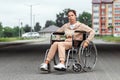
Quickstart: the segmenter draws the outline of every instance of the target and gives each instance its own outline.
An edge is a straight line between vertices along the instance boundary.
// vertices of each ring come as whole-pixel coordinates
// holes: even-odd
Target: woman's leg
[[[58,48],[59,58],[62,64],[63,63],[65,62],[65,50],[66,50],[72,47],[72,42],[59,42],[58,44]]]
[[[47,63],[48,65],[49,61],[51,61],[51,58],[52,60],[58,48],[58,43],[60,42],[54,42],[51,46],[48,53],[45,63]]]
[[[54,69],[59,70],[66,70],[66,68],[64,64],[65,62],[65,50],[69,49],[70,47],[71,49],[72,43],[73,42],[59,42],[58,45],[58,51],[59,55],[60,63],[54,66]]]
[[[48,69],[48,64],[54,56],[57,50],[58,46],[58,43],[60,42],[54,42],[51,46],[46,59],[45,62],[41,64],[40,69],[43,71],[47,71]]]

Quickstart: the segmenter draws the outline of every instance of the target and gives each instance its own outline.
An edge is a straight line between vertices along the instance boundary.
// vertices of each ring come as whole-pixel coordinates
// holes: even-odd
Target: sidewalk
[[[96,44],[120,44],[120,43],[112,42],[108,42],[101,39],[95,39],[92,41]]]
[[[25,40],[20,40],[9,42],[0,42],[0,47],[8,46],[11,45],[15,45],[26,44],[30,43],[28,44],[50,44],[49,40],[50,42],[49,38],[39,38],[39,39]],[[96,44],[116,44],[120,45],[120,43],[110,42],[106,42],[100,39],[95,39],[92,41]]]
[[[0,42],[0,47],[3,47],[11,45],[18,45],[22,44],[35,43],[43,42],[47,40],[47,38],[38,38],[40,39],[36,39],[26,40],[20,40],[8,42]]]

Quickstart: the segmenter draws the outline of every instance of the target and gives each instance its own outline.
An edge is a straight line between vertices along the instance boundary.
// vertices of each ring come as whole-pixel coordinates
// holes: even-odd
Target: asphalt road
[[[25,44],[23,45],[17,45],[4,47],[0,49],[0,80],[120,80],[120,45],[118,44],[96,44],[98,51],[98,58],[97,63],[93,71],[91,72],[76,73],[70,70],[70,71],[63,72],[55,71],[53,68],[52,71],[50,74],[48,74],[45,72],[41,72],[38,68],[38,67],[43,61],[45,50],[49,48],[50,45],[46,44]]]

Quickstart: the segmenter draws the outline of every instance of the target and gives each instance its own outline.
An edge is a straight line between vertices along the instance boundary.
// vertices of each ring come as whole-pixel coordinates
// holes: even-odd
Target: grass
[[[7,42],[19,40],[22,40],[22,38],[16,37],[13,37],[9,38],[0,38],[0,42]]]
[[[120,42],[120,37],[107,36],[95,36],[96,39],[101,39],[105,41],[112,42]],[[0,42],[7,42],[19,40],[25,40],[22,38],[16,37],[13,37],[9,38],[0,38]]]
[[[19,40],[32,40],[36,38],[23,38],[15,37],[11,37],[9,38],[0,38],[0,42],[9,42]],[[47,38],[42,38],[44,40]]]
[[[120,42],[120,37],[107,36],[98,36],[94,37],[97,39],[101,39],[105,41],[112,42]]]

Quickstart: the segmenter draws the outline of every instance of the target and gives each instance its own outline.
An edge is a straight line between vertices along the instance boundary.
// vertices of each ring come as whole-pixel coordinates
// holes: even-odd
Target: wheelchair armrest
[[[56,35],[64,35],[66,33],[62,32],[54,32],[51,34]]]
[[[75,33],[81,33],[86,34],[88,32],[84,31],[76,30]]]
[[[87,40],[86,39],[88,36],[88,32],[84,31],[77,30],[73,32],[76,33],[82,33],[83,35],[83,40]],[[74,40],[74,35],[73,38]]]
[[[51,40],[54,42],[61,42],[66,40]]]
[[[52,40],[51,43],[52,44],[55,42],[62,42],[66,40]]]

